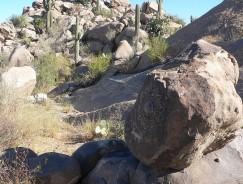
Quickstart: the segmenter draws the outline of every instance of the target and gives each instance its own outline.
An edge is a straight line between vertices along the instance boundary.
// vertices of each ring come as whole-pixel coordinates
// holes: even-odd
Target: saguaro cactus
[[[80,44],[81,34],[79,23],[80,22],[79,17],[77,14],[76,19],[76,24],[75,39],[75,64],[79,63],[78,62],[79,56],[79,48]]]
[[[97,0],[96,4],[97,2],[96,6],[96,10],[98,14],[100,11],[100,0]]]
[[[139,4],[136,4],[135,20],[135,35],[138,40],[140,25],[140,9]]]
[[[162,12],[161,9],[162,11],[162,6],[163,0],[159,0],[158,3],[158,17],[160,20]]]
[[[52,27],[53,21],[52,13],[52,9],[54,5],[54,0],[43,0],[43,5],[46,11],[47,11],[46,26],[46,31],[49,32],[49,31]]]

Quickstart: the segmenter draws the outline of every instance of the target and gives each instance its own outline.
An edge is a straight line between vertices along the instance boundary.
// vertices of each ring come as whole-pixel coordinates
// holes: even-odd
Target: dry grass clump
[[[10,147],[12,147],[16,146],[15,143],[18,138],[17,133],[16,135],[17,130],[16,127],[17,129],[15,122],[11,120],[3,114],[0,111],[0,151],[6,149]]]
[[[55,107],[54,102],[48,101],[44,103],[40,104],[33,104],[22,99],[18,98],[13,95],[7,95],[3,96],[0,99],[0,145],[0,151],[10,147],[23,146],[33,148],[31,147],[35,147],[35,140],[38,140],[38,138],[43,138],[48,137],[55,138],[58,134],[58,132],[62,131],[68,124],[62,122],[59,116],[58,112]]]
[[[26,162],[26,154],[17,154],[17,151],[16,153],[16,157],[14,160],[10,160],[6,158],[0,160],[0,183],[9,184],[32,184],[36,181],[35,180],[33,176],[34,171],[29,170],[28,166]]]

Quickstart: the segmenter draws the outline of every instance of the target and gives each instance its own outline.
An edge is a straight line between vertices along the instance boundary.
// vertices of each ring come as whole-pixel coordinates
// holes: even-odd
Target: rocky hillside
[[[0,45],[1,51],[0,55],[2,73],[10,67],[19,67],[29,65],[35,68],[37,75],[37,87],[34,93],[40,92],[48,93],[48,96],[55,97],[64,94],[69,94],[70,98],[69,100],[74,106],[76,110],[83,112],[89,112],[94,111],[95,114],[108,111],[115,108],[115,112],[122,111],[131,105],[136,98],[146,73],[135,75],[132,74],[145,71],[164,61],[161,56],[154,54],[156,62],[149,58],[146,50],[153,47],[151,44],[159,45],[150,41],[150,36],[155,36],[159,34],[167,37],[179,29],[184,26],[184,22],[178,18],[171,16],[167,16],[163,8],[161,11],[161,17],[159,20],[157,14],[158,4],[154,2],[144,2],[141,8],[138,32],[138,36],[136,36],[135,29],[135,11],[128,0],[115,0],[108,2],[101,1],[98,7],[97,2],[75,1],[67,1],[55,0],[51,6],[51,14],[50,8],[45,5],[42,0],[33,1],[32,7],[25,7],[23,10],[23,15],[12,17],[11,21],[5,22],[0,25]],[[110,100],[105,100],[106,91],[113,91]],[[101,83],[93,87],[102,77]],[[92,113],[83,119],[90,117]]]
[[[36,0],[31,7],[25,7],[21,16],[13,16],[10,21],[0,24],[0,168],[0,183],[13,184],[25,183],[60,184],[185,184],[236,184],[243,183],[243,160],[242,101],[236,90],[237,81],[243,82],[240,68],[242,63],[242,2],[238,0],[227,0],[184,28],[184,22],[175,17],[166,15],[164,10],[158,11],[158,4],[154,2],[146,2],[135,10],[128,0],[111,0],[111,2],[78,0],[63,1],[59,0]],[[170,51],[165,40],[169,36]]]
[[[182,29],[175,34],[168,38],[167,40],[171,48],[171,54],[175,55],[182,51],[182,50],[193,42],[201,38],[209,42],[217,45],[222,47],[236,57],[240,67],[240,78],[237,89],[242,98],[243,93],[243,89],[242,85],[243,81],[243,71],[242,67],[243,63],[243,32],[242,28],[243,22],[243,2],[238,0],[225,0],[220,4],[212,9],[204,15]]]

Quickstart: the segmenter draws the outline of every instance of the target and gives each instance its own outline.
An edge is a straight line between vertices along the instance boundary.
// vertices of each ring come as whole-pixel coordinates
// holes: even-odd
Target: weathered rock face
[[[122,59],[127,60],[132,59],[134,55],[134,53],[133,49],[130,45],[126,40],[122,40],[124,41],[121,41],[116,51],[114,56],[116,60]]]
[[[71,94],[70,101],[74,107],[76,109],[82,112],[88,112],[104,108],[117,103],[129,101],[136,99],[141,88],[147,73],[150,71],[144,71],[146,72],[139,73],[135,75],[129,74],[114,75],[111,73],[109,73],[100,80],[96,85],[86,88],[80,89]],[[109,98],[106,98],[108,94]]]
[[[34,178],[36,179],[36,183],[49,184],[76,184],[78,180],[81,176],[81,173],[80,168],[78,162],[74,159],[66,155],[57,153],[45,153],[36,157],[30,158],[29,157],[28,164],[29,169],[35,171],[33,174]],[[37,169],[35,168],[39,168],[39,170]]]
[[[203,155],[220,148],[233,138],[235,130],[241,126],[242,106],[241,99],[236,92],[235,87],[239,74],[237,62],[231,55],[219,47],[210,44],[202,40],[200,40],[193,44],[175,59],[164,65],[158,70],[153,71],[146,79],[133,110],[130,113],[126,121],[125,130],[125,135],[126,141],[133,154],[141,161],[150,166],[156,169],[169,168],[178,169],[182,169],[189,166],[194,160],[199,158]]]
[[[125,7],[129,5],[130,3],[130,1],[128,0],[111,0],[110,4],[111,4],[112,7],[125,6]]]
[[[87,31],[83,37],[84,40],[91,41],[98,41],[105,45],[109,45],[111,49],[112,50],[114,46],[114,43],[113,43],[116,36],[117,35],[123,30],[124,26],[125,25],[119,22],[110,22],[112,23],[107,23],[100,25],[97,26],[92,29]]]
[[[195,41],[199,39],[203,39],[213,44],[220,46],[234,56],[237,60],[239,64],[241,74],[239,80],[237,87],[237,91],[242,98],[243,96],[243,39],[242,41],[243,33],[242,27],[243,23],[243,1],[233,0],[225,0],[217,6],[195,21],[183,28],[167,39],[170,47],[171,54],[176,55],[182,51],[186,47],[191,44],[191,42]]]
[[[83,180],[82,184],[93,184],[99,182],[97,183],[116,184],[126,184],[130,183],[130,179],[133,175],[139,163],[139,162],[130,152],[127,148],[124,148],[124,149],[120,151],[106,157],[104,157],[98,162],[96,166],[88,176]]]
[[[184,183],[191,184],[203,184],[207,183],[214,184],[237,184],[243,182],[243,173],[242,175],[243,163],[242,157],[243,149],[243,131],[241,130],[237,133],[237,137],[231,142],[221,149],[211,153],[205,156],[201,159],[197,161],[183,171],[178,172],[174,172],[163,177],[159,177],[157,183],[163,183],[184,184]]]
[[[145,12],[147,14],[154,13],[158,11],[158,3],[153,1],[154,2],[151,2],[147,1],[149,2],[144,2],[142,5],[142,12]],[[162,14],[165,14],[165,10],[163,8],[162,10]]]
[[[0,33],[2,33],[4,35],[5,39],[9,39],[11,40],[15,38],[16,34],[16,30],[14,26],[11,22],[5,22],[1,24],[0,25]]]
[[[10,57],[10,65],[12,66],[16,66],[18,67],[28,65],[30,64],[34,57],[31,54],[24,46],[19,47],[15,48]]]
[[[72,154],[72,158],[78,161],[82,174],[82,178],[84,178],[94,169],[96,165],[102,158],[120,151],[125,149],[127,147],[124,141],[120,140],[113,139],[109,139],[107,140],[103,140],[91,142],[86,143],[83,145],[77,150]]]
[[[36,84],[36,73],[34,69],[29,66],[25,66],[23,67],[13,67],[8,70],[8,71],[3,73],[2,76],[1,87],[5,90],[10,90],[10,93],[13,94],[23,96],[30,96]]]
[[[125,40],[132,46],[135,46],[135,27],[126,27],[116,38],[115,40],[116,46],[119,46],[120,41]],[[146,42],[148,38],[148,34],[143,30],[140,29],[139,32],[139,42],[143,42],[142,43]]]
[[[3,164],[10,165],[8,164],[14,165],[18,167],[23,163],[26,163],[28,159],[32,157],[36,157],[38,155],[35,152],[28,148],[20,147],[16,147],[18,148],[11,148],[7,149],[0,153],[0,162]]]

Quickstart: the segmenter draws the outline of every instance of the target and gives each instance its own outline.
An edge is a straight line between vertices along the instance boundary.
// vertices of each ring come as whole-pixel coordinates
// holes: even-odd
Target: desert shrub
[[[27,19],[28,18],[24,15],[19,16],[15,15],[13,15],[10,19],[11,23],[12,22],[14,26],[18,28],[22,28],[26,26],[28,22]]]
[[[31,43],[31,39],[25,35],[22,35],[21,38],[20,43],[24,45],[29,45]]]
[[[148,43],[149,49],[147,50],[147,54],[151,61],[156,64],[159,64],[162,58],[166,53],[168,46],[168,44],[167,44],[165,39],[164,38],[160,36],[155,36],[157,37],[153,36],[155,37],[151,37]]]
[[[81,83],[87,82],[88,80],[88,83],[92,84],[99,80],[102,76],[104,72],[108,69],[112,56],[111,53],[109,54],[104,55],[99,54],[98,56],[92,56],[91,58],[91,62],[92,63],[88,64],[89,71],[80,79],[79,79]]]
[[[166,15],[160,18],[152,18],[148,23],[145,28],[150,35],[152,36],[156,36],[168,34],[170,35],[175,33],[178,29],[174,29],[169,26],[169,23],[172,22],[178,23],[179,24],[183,26],[181,27],[185,26],[186,23],[181,19],[176,16],[170,15]]]
[[[96,16],[101,15],[102,17],[111,18],[113,17],[113,13],[111,11],[101,8],[99,12],[95,10],[94,9],[94,13]]]
[[[146,28],[145,28],[150,35],[154,36],[163,35],[167,33],[168,32],[168,28],[169,20],[165,15],[165,17],[159,18],[154,18],[150,20],[146,26]]]
[[[3,113],[0,112],[0,151],[1,151],[10,147],[14,147],[17,139],[18,139],[17,129],[16,122],[8,117]]]
[[[41,89],[45,91],[48,91],[50,87],[56,84],[57,83],[65,81],[70,76],[71,72],[71,64],[70,60],[66,57],[62,55],[58,55],[58,56],[52,53],[49,53],[35,60],[35,66],[37,73],[37,89]]]
[[[98,78],[105,72],[109,65],[111,60],[111,54],[108,54],[106,55],[91,56],[93,57],[91,59],[92,61],[93,62],[88,65],[89,71],[90,76],[93,78]]]
[[[59,111],[57,110],[54,102],[50,101],[40,104],[33,104],[25,100],[14,96],[11,92],[7,93],[1,94],[0,103],[0,151],[10,147],[17,147],[19,146],[28,147],[34,150],[39,147],[38,145],[38,141],[43,138],[55,138],[58,132],[62,131],[67,125],[61,121],[59,115]]]
[[[9,60],[9,56],[5,54],[0,54],[0,68],[6,68],[4,67],[8,66],[10,61]]]
[[[4,183],[5,184],[31,184],[35,182],[35,178],[34,180],[33,173],[36,171],[34,170],[29,170],[28,166],[26,162],[26,153],[19,153],[19,155],[16,151],[16,159],[14,160],[10,160],[6,158],[1,160],[0,161],[0,181]]]
[[[45,29],[46,25],[46,19],[42,18],[35,18],[32,22],[33,25],[43,30]]]

